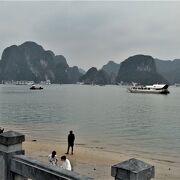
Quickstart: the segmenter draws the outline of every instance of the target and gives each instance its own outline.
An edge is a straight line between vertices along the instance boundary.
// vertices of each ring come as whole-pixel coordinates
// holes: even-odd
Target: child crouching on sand
[[[48,156],[49,162],[51,165],[56,165],[57,167],[57,164],[58,160],[56,155],[56,151],[52,151],[52,152],[53,153]]]

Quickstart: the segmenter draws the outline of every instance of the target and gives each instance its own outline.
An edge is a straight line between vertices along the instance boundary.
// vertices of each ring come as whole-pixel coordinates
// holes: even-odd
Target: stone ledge
[[[22,134],[17,132],[11,131],[7,131],[7,132],[0,134],[0,144],[2,144],[6,146],[17,144],[19,144],[25,141],[25,136]]]
[[[74,172],[62,169],[62,168],[55,166],[47,165],[43,163],[26,156],[20,155],[16,155],[15,157],[14,155],[11,161],[11,171],[20,175],[24,177],[27,177],[33,179],[37,179],[50,180],[48,179],[55,180],[92,180],[92,178],[85,177],[78,174]]]

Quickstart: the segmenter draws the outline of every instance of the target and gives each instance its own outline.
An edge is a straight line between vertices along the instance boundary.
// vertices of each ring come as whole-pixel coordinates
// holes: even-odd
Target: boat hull
[[[141,93],[154,94],[167,94],[171,93],[167,90],[134,90],[130,88],[128,89],[130,93]]]
[[[42,90],[44,88],[40,87],[31,87],[30,90]]]

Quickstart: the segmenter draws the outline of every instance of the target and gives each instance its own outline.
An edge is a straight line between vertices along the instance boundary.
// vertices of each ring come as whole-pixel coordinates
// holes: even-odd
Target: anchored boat
[[[138,86],[133,86],[129,88],[128,89],[129,92],[134,93],[146,93],[161,94],[167,94],[169,93],[168,89],[168,85],[166,84],[154,84],[154,85]]]
[[[33,84],[30,88],[30,90],[42,90],[44,88],[40,86],[38,87],[34,85]]]

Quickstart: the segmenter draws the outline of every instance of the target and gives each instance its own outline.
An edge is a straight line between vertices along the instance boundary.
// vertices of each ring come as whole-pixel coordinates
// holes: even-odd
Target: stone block
[[[19,144],[25,141],[25,136],[22,134],[17,132],[11,131],[7,131],[7,132],[0,134],[0,144],[7,146],[12,145]]]
[[[10,131],[0,134],[0,170],[0,179],[5,180],[13,180],[13,175],[10,170],[10,167],[12,156],[17,155],[24,154],[24,152],[22,149],[22,143],[25,139],[25,136],[19,133],[13,131]]]
[[[149,180],[155,176],[155,171],[154,166],[151,165],[139,160],[133,158],[123,162],[115,165],[111,167],[111,176],[115,177],[115,180]]]

